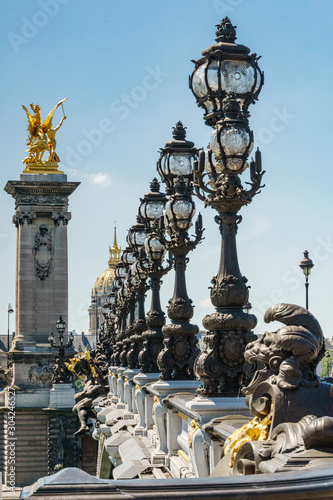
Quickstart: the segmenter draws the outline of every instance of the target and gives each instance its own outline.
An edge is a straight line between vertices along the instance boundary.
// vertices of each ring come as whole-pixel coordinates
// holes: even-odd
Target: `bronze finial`
[[[217,38],[216,39],[217,42],[227,42],[231,43],[235,42],[236,38],[236,30],[237,26],[233,26],[229,18],[225,17],[226,18],[223,18],[220,24],[216,25],[217,28],[216,33]]]

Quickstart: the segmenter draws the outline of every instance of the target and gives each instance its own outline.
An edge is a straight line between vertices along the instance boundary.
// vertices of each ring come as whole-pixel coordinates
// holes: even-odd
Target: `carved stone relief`
[[[39,205],[46,204],[58,204],[58,205],[67,203],[67,196],[62,196],[52,195],[48,196],[44,195],[18,195],[16,199],[17,203],[22,203]]]
[[[68,225],[68,223],[71,219],[71,214],[67,212],[68,213],[56,213],[52,215],[52,219],[54,220],[55,225],[59,226],[61,223],[61,221],[63,225]]]
[[[52,267],[53,250],[52,235],[48,228],[48,226],[42,223],[39,228],[39,232],[36,233],[34,239],[34,246],[33,251],[35,262],[35,271],[40,280],[44,280],[50,275]]]
[[[29,370],[29,381],[35,385],[39,387],[51,387],[51,385],[52,373],[50,369],[47,365],[32,365]]]
[[[48,470],[50,475],[65,467],[79,467],[81,458],[80,453],[79,439],[74,436],[74,432],[77,427],[77,417],[70,415],[55,415],[54,417],[50,417],[48,429]]]
[[[12,220],[16,227],[20,226],[18,225],[23,225],[25,221],[26,221],[28,225],[31,224],[36,217],[36,213],[31,211],[26,211],[21,212],[20,210],[17,210]]]

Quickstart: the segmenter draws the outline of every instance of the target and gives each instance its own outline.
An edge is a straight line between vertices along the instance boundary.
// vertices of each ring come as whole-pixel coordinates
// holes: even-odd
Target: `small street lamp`
[[[302,269],[305,276],[305,280],[306,298],[306,307],[307,311],[309,309],[308,304],[308,291],[309,285],[308,278],[314,265],[312,260],[308,258],[309,253],[308,251],[304,251],[304,257],[301,261],[299,265],[300,268]]]
[[[52,382],[56,384],[66,384],[72,382],[72,376],[65,364],[65,350],[71,347],[73,343],[74,337],[72,332],[69,332],[68,336],[68,340],[67,344],[64,344],[64,334],[66,326],[66,322],[62,318],[60,315],[56,323],[56,326],[59,337],[59,344],[56,343],[52,332],[48,338],[48,339],[52,347],[58,349],[58,355],[55,361],[55,365],[52,368],[53,375]]]
[[[11,315],[14,311],[10,303],[8,305],[8,321],[7,338],[7,368],[9,368],[9,357],[8,355],[10,347],[10,313]]]
[[[97,289],[95,288],[93,289],[92,290],[91,301],[95,306],[95,342],[97,342],[98,336],[98,306]]]

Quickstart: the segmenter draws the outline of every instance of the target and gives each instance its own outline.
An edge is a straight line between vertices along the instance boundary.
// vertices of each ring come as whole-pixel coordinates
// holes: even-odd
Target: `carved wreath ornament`
[[[35,234],[33,251],[35,263],[35,269],[36,275],[40,280],[44,280],[50,275],[52,267],[53,250],[52,237],[48,229],[47,225],[41,224],[39,228],[39,232]]]

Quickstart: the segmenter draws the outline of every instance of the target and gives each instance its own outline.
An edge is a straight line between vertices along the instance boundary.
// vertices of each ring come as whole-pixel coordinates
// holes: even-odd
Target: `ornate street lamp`
[[[161,308],[160,299],[160,291],[161,279],[172,267],[171,263],[165,268],[162,266],[165,253],[164,245],[160,242],[157,229],[158,229],[159,219],[163,212],[165,206],[166,198],[164,194],[159,192],[160,185],[155,177],[150,185],[151,191],[142,198],[139,212],[148,234],[144,244],[147,257],[147,262],[146,266],[141,266],[142,271],[146,272],[149,279],[149,283],[151,290],[151,306],[146,318],[146,322],[148,329],[142,333],[143,345],[138,357],[139,365],[143,372],[148,373],[158,372],[157,361],[157,357],[163,346],[163,340],[162,327],[165,323],[165,315]]]
[[[56,323],[56,326],[59,338],[59,343],[57,344],[54,337],[52,332],[48,338],[51,347],[58,349],[58,355],[55,361],[55,365],[51,368],[53,373],[52,382],[55,384],[67,384],[72,382],[72,375],[65,365],[65,350],[70,348],[73,343],[74,337],[72,332],[68,332],[68,342],[64,345],[64,334],[66,326],[66,322],[62,318],[60,315]]]
[[[263,172],[261,166],[261,155],[258,149],[249,166],[247,160],[253,146],[253,134],[248,125],[248,106],[257,99],[263,83],[263,77],[258,65],[256,55],[249,55],[249,49],[235,43],[236,32],[229,19],[225,18],[218,26],[216,44],[203,52],[203,58],[196,62],[196,68],[190,80],[192,91],[196,95],[198,104],[205,112],[204,118],[207,125],[214,126],[208,151],[199,153],[199,161],[195,163],[194,182],[195,194],[219,213],[214,219],[219,225],[222,241],[220,267],[217,275],[212,279],[211,300],[216,309],[215,313],[205,316],[203,324],[208,331],[205,337],[206,348],[196,359],[194,369],[197,377],[203,380],[204,384],[200,391],[203,395],[237,395],[242,382],[246,383],[249,376],[244,367],[244,352],[246,344],[254,338],[252,330],[256,324],[256,317],[245,311],[249,296],[247,280],[240,272],[237,255],[236,240],[237,225],[243,220],[238,213],[242,207],[251,203],[253,197],[260,191]],[[250,189],[244,190],[239,175],[250,166]]]
[[[112,337],[112,347],[111,364],[114,366],[118,366],[120,362],[119,359],[121,345],[118,342],[120,326],[120,313],[118,301],[118,292],[119,290],[116,278],[113,282],[111,295],[113,296],[108,300],[112,301],[111,310],[113,314],[113,319],[112,326],[113,330]]]
[[[132,250],[135,256],[138,257],[140,250],[144,245],[145,240],[147,235],[145,226],[142,221],[140,214],[137,218],[137,223],[131,226],[128,232],[126,239],[129,246]]]
[[[124,298],[127,304],[128,312],[126,326],[124,332],[124,337],[123,341],[122,350],[120,357],[121,366],[128,366],[127,359],[127,355],[130,349],[131,342],[131,338],[134,334],[133,324],[134,320],[135,313],[135,309],[137,298],[136,293],[133,287],[133,280],[131,276],[131,266],[136,260],[133,250],[128,246],[123,252],[122,259],[125,264],[126,268],[127,277],[124,282]]]
[[[188,188],[193,180],[193,166],[198,154],[198,150],[194,147],[194,143],[185,139],[186,135],[186,128],[184,128],[182,122],[178,121],[175,127],[173,127],[173,140],[166,143],[165,147],[160,149],[160,157],[157,163],[157,168],[162,180],[166,185],[166,190],[167,194],[172,194],[174,191],[174,185],[179,175],[183,176],[184,181]]]
[[[192,225],[192,221],[195,211],[195,206],[190,193],[191,189],[190,182],[186,182],[180,175],[173,184],[174,191],[166,205],[164,215],[160,225],[160,237],[166,247],[172,255],[175,269],[175,277],[174,294],[169,302],[168,313],[171,323],[163,326],[162,330],[164,337],[164,348],[159,354],[157,362],[160,370],[162,379],[194,379],[193,369],[194,361],[200,351],[196,348],[197,341],[196,336],[199,330],[198,326],[190,323],[193,313],[192,301],[188,296],[186,286],[185,273],[188,253],[195,248],[202,239],[202,218],[200,213],[195,226],[196,237],[193,241],[189,238],[188,231]],[[170,235],[170,240],[166,239],[162,234],[165,225],[166,232]]]
[[[110,340],[112,347],[114,344],[115,333],[116,323],[115,325],[116,319],[115,313],[116,305],[116,289],[113,281],[111,287],[111,291],[108,295],[106,299],[106,302],[109,307],[108,323],[108,331],[110,336]]]
[[[190,78],[190,87],[196,98],[198,106],[203,108],[205,113],[204,118],[207,125],[213,125],[224,116],[223,108],[223,101],[229,93],[234,93],[237,97],[242,112],[246,116],[249,105],[257,100],[264,81],[263,74],[259,68],[257,54],[249,54],[250,49],[242,45],[236,44],[236,26],[232,25],[229,18],[225,17],[217,27],[216,36],[216,43],[202,52],[203,57],[197,61],[193,61],[195,68]]]
[[[137,217],[137,222],[128,230],[127,241],[133,252],[136,257],[136,261],[131,266],[130,270],[132,287],[136,295],[137,302],[136,307],[135,318],[132,325],[134,333],[131,338],[131,343],[127,355],[127,364],[130,369],[135,369],[139,368],[138,356],[142,348],[143,339],[142,334],[147,328],[145,313],[144,303],[146,295],[145,294],[149,287],[146,282],[147,278],[147,273],[145,267],[147,265],[147,261],[144,250],[144,244],[147,234],[145,230],[145,226],[141,220],[140,216]]]
[[[314,265],[312,260],[307,256],[309,256],[309,252],[308,251],[304,251],[304,257],[301,261],[299,265],[299,266],[303,271],[305,278],[306,301],[306,309],[309,309],[308,291],[309,285],[308,278]]]
[[[98,336],[98,305],[97,290],[94,288],[93,287],[91,294],[91,303],[95,305],[95,342],[97,342]]]
[[[115,280],[114,280],[117,291],[116,294],[116,315],[118,319],[118,323],[117,330],[114,356],[113,361],[115,366],[118,366],[120,363],[120,357],[123,350],[123,342],[125,335],[126,324],[126,320],[128,312],[128,305],[126,299],[124,286],[125,280],[127,276],[127,271],[125,263],[122,261],[116,264],[115,273]]]
[[[159,218],[162,214],[165,206],[166,200],[165,194],[159,192],[160,185],[157,179],[155,177],[150,184],[151,191],[149,193],[145,194],[143,199],[140,199],[141,203],[139,207],[139,215],[144,223],[146,232],[149,232],[153,227],[155,223]]]

